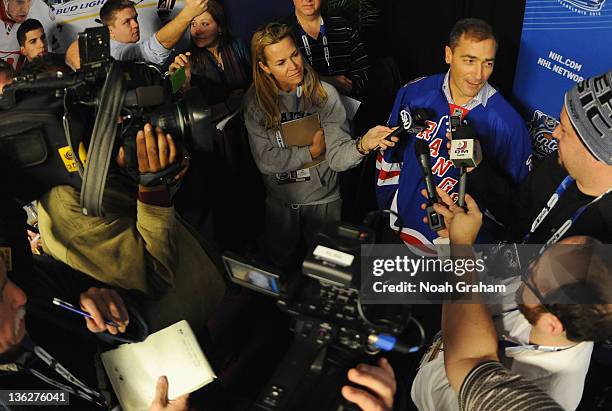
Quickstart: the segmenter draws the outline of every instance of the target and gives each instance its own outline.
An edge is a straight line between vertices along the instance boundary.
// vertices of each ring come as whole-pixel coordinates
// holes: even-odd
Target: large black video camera
[[[232,282],[277,298],[278,307],[293,316],[294,342],[277,370],[256,402],[255,410],[335,409],[346,371],[366,356],[377,354],[381,349],[405,352],[415,352],[419,347],[409,347],[399,342],[397,337],[402,334],[412,320],[410,305],[365,305],[360,302],[361,255],[362,247],[372,245],[375,240],[374,231],[368,227],[342,223],[331,223],[316,236],[314,245],[309,251],[302,265],[302,273],[287,273],[250,259],[227,253],[222,257]]]
[[[157,67],[146,63],[114,61],[110,55],[110,41],[107,27],[89,28],[79,35],[80,69],[73,74],[49,73],[15,78],[13,83],[5,88],[0,100],[0,161],[8,162],[20,181],[14,196],[22,201],[34,200],[54,186],[65,184],[81,189],[81,204],[83,212],[88,215],[103,215],[102,201],[108,170],[113,168],[119,146],[124,146],[126,166],[121,172],[128,175],[135,183],[146,185],[169,183],[181,168],[181,159],[187,150],[212,151],[214,131],[210,111],[205,98],[196,87],[180,97],[174,93],[170,78],[162,74]],[[171,134],[177,147],[177,163],[159,173],[139,174],[136,155],[136,133],[148,122]]]

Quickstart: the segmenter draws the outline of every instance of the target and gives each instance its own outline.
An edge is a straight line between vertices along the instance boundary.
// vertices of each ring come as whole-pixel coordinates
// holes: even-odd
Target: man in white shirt
[[[531,274],[526,283],[517,276],[507,286],[508,294],[516,291],[517,303],[512,307],[503,307],[503,311],[494,312],[496,307],[491,306],[494,323],[500,343],[500,354],[506,358],[504,362],[509,369],[531,380],[566,410],[575,410],[580,402],[593,348],[593,341],[601,338],[601,329],[611,329],[609,322],[599,317],[595,295],[589,304],[544,304],[542,295],[557,295],[563,287],[571,287],[575,284],[559,282],[559,267],[567,268],[557,262],[564,256],[554,255],[549,252],[544,254],[537,263],[528,270]],[[459,409],[457,395],[450,386],[445,372],[443,347],[436,341],[424,356],[412,386],[411,397],[419,410],[454,411]],[[572,282],[582,279],[588,283],[596,280],[590,272],[593,267],[589,264],[574,264],[582,256],[576,253],[571,270]],[[596,240],[586,237],[571,237],[559,243],[574,245],[577,249],[602,246]],[[612,279],[608,276],[601,276],[600,281],[612,287]],[[446,194],[438,191],[445,201],[451,201]],[[435,207],[444,213],[443,207]],[[589,289],[585,292],[592,294],[593,290]],[[500,296],[503,301],[506,296]],[[599,286],[594,289],[599,291]]]
[[[100,21],[109,29],[111,41],[110,40],[111,56],[117,60],[135,60],[146,61],[158,65],[162,65],[171,53],[172,49],[181,38],[193,19],[207,10],[208,0],[185,0],[185,6],[175,18],[170,21],[152,36],[140,42],[140,31],[135,4],[129,0],[108,0],[100,10]]]
[[[531,380],[565,409],[572,410],[576,409],[581,399],[593,347],[593,342],[574,342],[568,341],[555,345],[546,343],[554,337],[548,333],[546,328],[531,325],[520,311],[516,310],[493,319],[498,337],[504,336],[511,342],[519,345],[505,348],[505,355],[509,369]],[[457,394],[450,386],[444,369],[444,354],[441,346],[437,352],[435,346],[424,356],[419,370],[413,382],[410,396],[419,410],[434,410],[438,411],[459,410]],[[530,335],[538,334],[542,337],[540,345],[531,343]],[[503,348],[500,354],[504,354]]]

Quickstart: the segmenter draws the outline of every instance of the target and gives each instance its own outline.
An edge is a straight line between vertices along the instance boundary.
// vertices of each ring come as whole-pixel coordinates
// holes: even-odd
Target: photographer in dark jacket
[[[605,74],[582,81],[566,93],[559,124],[552,134],[558,141],[558,152],[550,155],[533,171],[521,185],[515,186],[495,172],[493,168],[486,159],[468,174],[468,189],[476,198],[481,209],[488,209],[507,229],[506,240],[536,244],[552,244],[564,237],[575,235],[589,235],[605,243],[612,243],[612,143],[612,128],[610,116],[612,109],[612,70]]]

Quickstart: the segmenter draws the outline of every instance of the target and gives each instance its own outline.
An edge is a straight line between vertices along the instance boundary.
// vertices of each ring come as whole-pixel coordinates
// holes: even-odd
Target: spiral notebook
[[[154,397],[156,384],[159,376],[165,375],[169,381],[168,398],[173,399],[196,390],[213,381],[216,377],[209,363],[201,349],[192,330],[187,321],[182,320],[147,337],[142,343],[124,344],[115,349],[105,352],[101,354],[102,362],[115,392],[124,411],[147,411]]]

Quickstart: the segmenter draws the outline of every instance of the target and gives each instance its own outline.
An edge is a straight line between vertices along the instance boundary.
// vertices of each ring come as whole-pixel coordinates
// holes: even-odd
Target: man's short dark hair
[[[15,73],[13,66],[6,61],[0,59],[0,73],[5,75],[8,78],[13,78]]]
[[[100,20],[104,26],[111,26],[114,22],[117,12],[127,8],[135,9],[135,3],[130,0],[107,0],[100,10]]]
[[[497,41],[492,28],[487,22],[481,19],[473,18],[466,18],[456,22],[451,31],[449,39],[449,45],[452,50],[454,50],[463,35],[478,42],[490,39],[494,40],[497,47]]]
[[[25,45],[26,37],[27,33],[33,30],[40,29],[44,30],[43,26],[39,20],[30,18],[24,21],[20,26],[17,31],[17,38],[19,45],[23,47]]]

